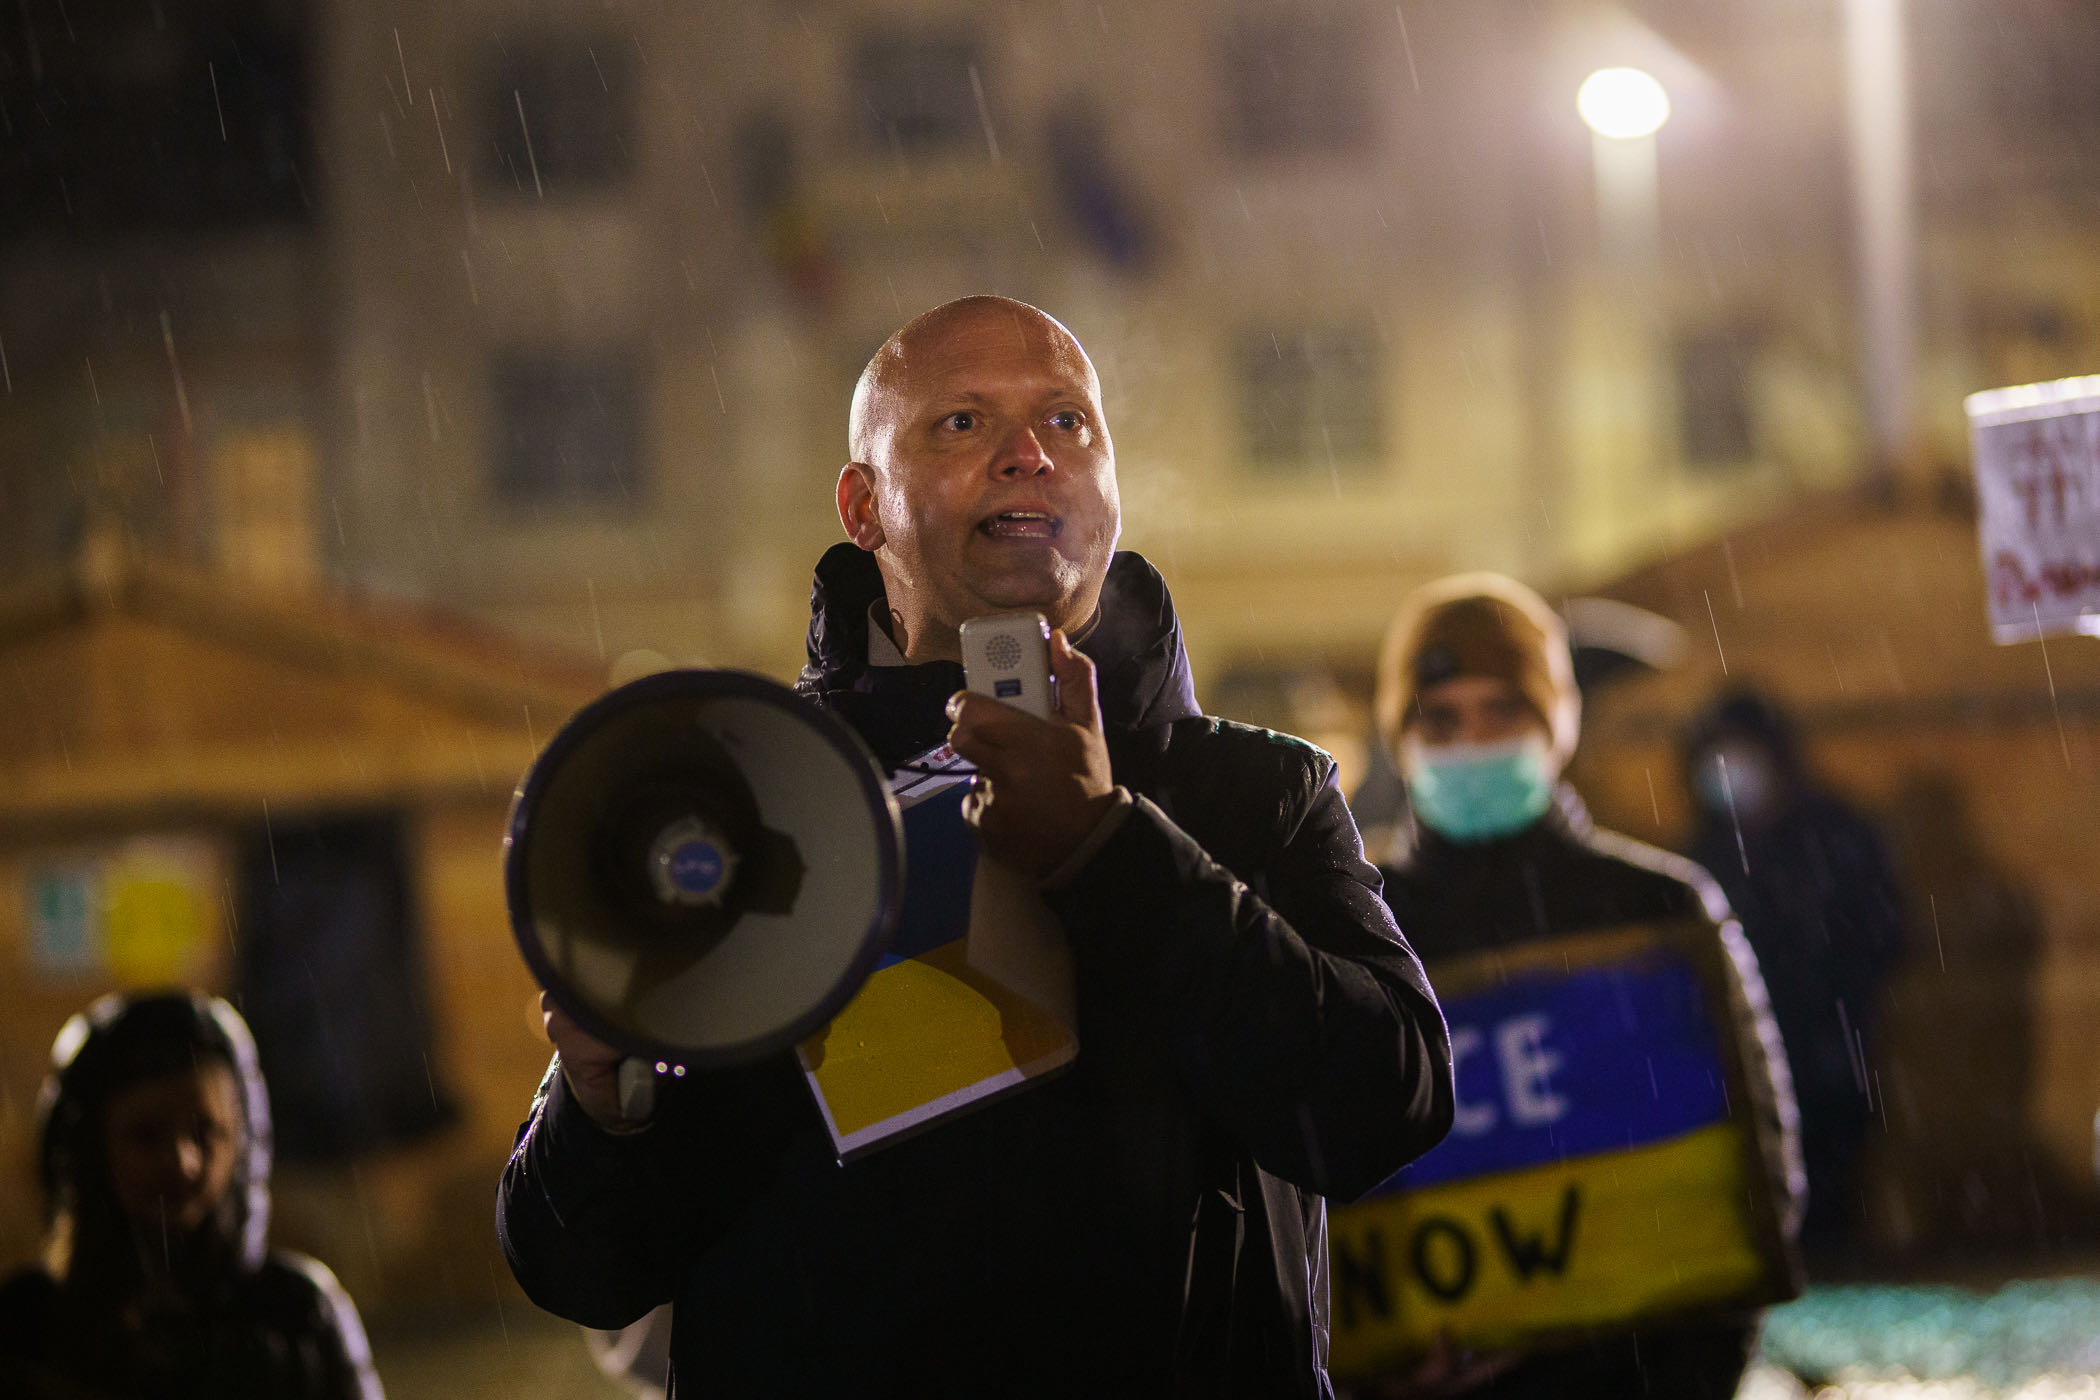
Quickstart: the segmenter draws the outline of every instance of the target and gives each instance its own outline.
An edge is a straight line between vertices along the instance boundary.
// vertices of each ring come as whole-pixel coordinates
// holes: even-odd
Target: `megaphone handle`
[[[639,1124],[647,1121],[653,1114],[656,1095],[654,1062],[630,1056],[622,1060],[617,1071],[617,1083],[619,1106],[622,1119],[629,1123]]]

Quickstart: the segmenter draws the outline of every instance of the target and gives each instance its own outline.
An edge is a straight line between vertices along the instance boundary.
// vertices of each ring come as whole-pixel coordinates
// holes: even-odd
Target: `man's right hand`
[[[541,992],[540,1004],[546,1036],[559,1053],[562,1071],[572,1095],[592,1120],[609,1131],[631,1130],[639,1125],[626,1119],[621,1111],[618,1075],[624,1053],[585,1033],[553,1000],[548,993]]]

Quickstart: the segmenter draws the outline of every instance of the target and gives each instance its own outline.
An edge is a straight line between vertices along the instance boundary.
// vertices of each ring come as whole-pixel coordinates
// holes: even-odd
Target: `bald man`
[[[667,1081],[649,1121],[624,1121],[613,1081],[619,1056],[549,1011],[558,1056],[504,1176],[499,1225],[513,1272],[539,1305],[593,1327],[621,1327],[665,1300],[674,1303],[673,1367],[680,1393],[730,1396],[1327,1396],[1324,1196],[1358,1196],[1441,1139],[1453,1114],[1448,1038],[1427,983],[1385,909],[1328,756],[1297,740],[1201,715],[1166,585],[1144,559],[1115,549],[1121,521],[1113,449],[1094,366],[1064,326],[1023,303],[981,296],[935,308],[898,331],[872,359],[855,393],[835,504],[847,538],[818,562],[802,691],[852,724],[891,767],[948,742],[980,770],[967,809],[985,853],[1035,878],[1071,949],[1081,1053],[1068,1073],[841,1167],[792,1058]],[[1035,608],[1050,620],[1060,708],[1046,721],[962,689],[958,627],[972,616]]]

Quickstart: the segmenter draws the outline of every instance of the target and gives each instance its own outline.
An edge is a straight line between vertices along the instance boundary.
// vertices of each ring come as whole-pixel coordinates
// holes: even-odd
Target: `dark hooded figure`
[[[266,1090],[248,1029],[228,1003],[188,992],[105,997],[60,1030],[41,1100],[41,1169],[49,1206],[46,1262],[0,1284],[0,1394],[32,1400],[380,1400],[358,1314],[327,1268],[307,1257],[266,1248],[271,1137]]]
[[[550,1010],[548,1028],[560,1051],[503,1177],[499,1225],[512,1271],[537,1304],[587,1325],[613,1328],[672,1301],[674,1394],[787,1397],[1170,1396],[1314,1400],[1328,1395],[1325,1200],[1360,1195],[1443,1137],[1454,1109],[1447,1033],[1425,979],[1379,898],[1329,756],[1297,740],[1201,715],[1165,582],[1141,557],[1114,551],[1119,515],[1113,457],[1093,367],[1068,331],[1032,306],[981,296],[929,311],[886,343],[862,379],[837,504],[849,537],[819,562],[802,692],[846,721],[893,767],[946,740],[978,770],[967,815],[983,855],[1033,879],[1070,948],[1079,1051],[1064,1074],[841,1166],[792,1055],[660,1080],[653,1112],[630,1119],[613,1088],[621,1055]],[[1059,708],[1048,720],[964,690],[958,627],[973,616],[1025,608],[1046,614]]]
[[[1688,854],[1720,881],[1758,957],[1794,1076],[1809,1194],[1800,1243],[1812,1262],[1839,1249],[1860,1208],[1852,1164],[1873,1110],[1872,1040],[1878,992],[1905,945],[1901,898],[1885,843],[1865,818],[1813,779],[1789,718],[1767,698],[1745,690],[1725,697],[1695,723],[1685,743],[1686,776],[1701,817]]]

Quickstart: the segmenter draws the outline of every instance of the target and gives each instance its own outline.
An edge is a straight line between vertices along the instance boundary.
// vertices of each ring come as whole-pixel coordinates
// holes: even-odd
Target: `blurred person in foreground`
[[[1732,972],[1733,1031],[1744,1057],[1775,1200],[1792,1204],[1800,1189],[1787,1070],[1765,1002],[1758,967],[1714,882],[1691,862],[1592,826],[1581,800],[1560,778],[1578,740],[1579,702],[1564,625],[1535,592],[1499,574],[1468,574],[1431,583],[1409,595],[1388,633],[1378,670],[1376,708],[1380,733],[1406,781],[1413,821],[1383,872],[1386,898],[1401,928],[1424,959],[1453,958],[1567,935],[1635,924],[1692,920],[1711,928]],[[1627,1400],[1725,1400],[1734,1395],[1755,1343],[1758,1318],[1745,1314],[1702,1321],[1628,1327],[1522,1354],[1458,1357],[1443,1348],[1420,1372],[1378,1393]]]
[[[44,1400],[381,1400],[358,1313],[326,1267],[307,1257],[266,1247],[271,1146],[267,1096],[248,1029],[230,1005],[216,998],[175,991],[104,998],[61,1029],[41,1102],[41,1167],[48,1200],[49,1235],[44,1265],[22,1271],[0,1286],[0,1396]]]
[[[775,1396],[1327,1396],[1325,1197],[1354,1198],[1441,1139],[1454,1112],[1448,1037],[1425,977],[1385,911],[1329,756],[1300,741],[1201,715],[1168,589],[1146,560],[1114,549],[1121,522],[1114,456],[1094,367],[1069,331],[1039,310],[1003,298],[969,297],[907,324],[875,354],[856,389],[835,505],[848,538],[818,562],[802,692],[855,727],[887,766],[948,741],[980,770],[969,812],[985,855],[1034,876],[1071,946],[1081,1049],[1069,1072],[841,1167],[791,1053],[746,1068],[665,1078],[649,1121],[623,1121],[614,1084],[619,1056],[550,1008],[547,1028],[559,1051],[503,1178],[498,1228],[514,1273],[536,1303],[588,1326],[618,1327],[671,1300],[673,1393]],[[962,689],[958,626],[973,615],[1036,608],[1049,618],[1059,711],[1047,722]]]
[[[1725,891],[1762,966],[1795,1081],[1809,1193],[1801,1243],[1811,1265],[1836,1263],[1862,1207],[1854,1175],[1855,1157],[1872,1116],[1875,1093],[1871,1065],[1880,989],[1902,953],[1905,939],[1901,895],[1887,848],[1872,824],[1810,774],[1791,720],[1768,698],[1746,690],[1726,695],[1693,723],[1685,743],[1686,776],[1700,816],[1689,854],[1713,873]]]

